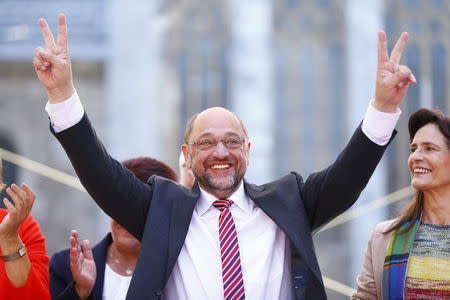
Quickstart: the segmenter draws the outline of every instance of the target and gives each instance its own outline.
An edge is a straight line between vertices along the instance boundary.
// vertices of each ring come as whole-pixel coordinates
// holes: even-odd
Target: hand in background
[[[378,62],[376,83],[375,100],[373,104],[376,109],[385,112],[395,112],[399,104],[405,96],[408,89],[409,83],[416,84],[416,80],[411,70],[407,66],[399,64],[406,44],[408,39],[408,33],[404,32],[401,35],[393,49],[389,58],[387,50],[386,34],[381,31],[378,35]]]
[[[0,224],[0,237],[1,245],[10,240],[18,239],[19,227],[29,214],[32,208],[33,204],[35,200],[35,195],[27,185],[23,184],[19,187],[13,183],[11,186],[6,189],[6,192],[11,199],[14,202],[14,206],[7,198],[2,199],[8,211],[8,213],[4,218]]]
[[[81,299],[87,299],[91,292],[96,280],[96,267],[91,248],[89,240],[84,240],[82,245],[80,244],[79,239],[79,235],[76,230],[72,230],[70,238],[70,266],[73,278],[74,278],[77,293]]]
[[[57,103],[65,100],[72,96],[75,90],[73,85],[72,76],[71,62],[68,49],[68,40],[67,25],[65,16],[62,14],[58,16],[58,36],[56,42],[47,22],[42,18],[38,20],[38,22],[42,32],[46,49],[39,47],[36,48],[36,53],[33,59],[34,68],[41,83],[47,90],[50,103]]]

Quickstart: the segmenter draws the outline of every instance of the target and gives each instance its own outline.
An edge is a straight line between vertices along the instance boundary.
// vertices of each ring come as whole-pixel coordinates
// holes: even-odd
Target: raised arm
[[[58,34],[56,42],[45,18],[38,21],[44,39],[45,49],[38,46],[33,62],[38,77],[41,83],[47,90],[49,102],[46,107],[52,125],[51,129],[64,148],[81,182],[92,197],[103,210],[136,237],[141,238],[153,189],[134,177],[130,172],[108,154],[97,137],[83,109],[73,84],[71,62],[68,49],[68,30],[65,15],[58,15]]]
[[[302,194],[310,219],[312,230],[315,230],[350,207],[357,199],[369,180],[381,158],[386,148],[386,144],[392,136],[395,125],[395,121],[386,126],[386,122],[380,122],[380,113],[381,119],[396,112],[408,89],[410,83],[416,84],[416,79],[408,67],[400,64],[400,60],[408,38],[408,33],[402,33],[389,57],[387,53],[386,36],[384,32],[379,32],[378,37],[378,63],[376,81],[375,100],[371,103],[374,109],[368,110],[362,127],[357,129],[350,142],[334,163],[326,169],[308,177],[302,189]],[[378,143],[378,138],[386,138],[386,143]]]

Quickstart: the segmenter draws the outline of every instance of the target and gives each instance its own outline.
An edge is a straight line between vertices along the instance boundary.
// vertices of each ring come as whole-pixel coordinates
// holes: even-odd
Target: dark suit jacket
[[[80,299],[75,289],[75,285],[70,268],[70,253],[68,248],[53,255],[50,261],[50,290],[52,299],[65,300],[71,299],[76,300]],[[111,233],[108,233],[103,240],[92,248],[93,255],[96,266],[97,275],[95,284],[88,300],[102,300],[105,266],[108,246],[112,243]]]
[[[104,211],[142,242],[141,252],[126,299],[159,299],[163,295],[164,289],[184,242],[196,202],[201,194],[197,185],[189,190],[172,181],[156,176],[151,177],[147,184],[143,184],[118,162],[109,156],[93,130],[86,114],[79,123],[55,135],[67,153],[82,183],[92,197]],[[277,180],[260,186],[244,182],[245,191],[254,202],[283,230],[290,241],[291,248],[293,289],[297,299],[327,299],[312,240],[312,232],[316,230],[347,209],[355,202],[368,181],[386,148],[375,144],[358,128],[347,146],[333,164],[323,171],[310,175],[305,182],[299,174],[293,172]]]

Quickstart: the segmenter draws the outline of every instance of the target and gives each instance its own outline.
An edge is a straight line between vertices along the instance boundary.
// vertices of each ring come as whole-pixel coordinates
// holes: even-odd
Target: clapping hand
[[[35,200],[35,195],[27,185],[23,184],[19,187],[13,183],[11,186],[6,189],[7,195],[11,198],[14,203],[14,205],[6,198],[3,199],[5,206],[8,211],[8,213],[4,218],[0,224],[0,240],[5,241],[17,239],[19,232],[19,227],[28,216],[32,208],[33,204]]]
[[[87,299],[91,292],[96,280],[96,267],[91,248],[89,240],[84,240],[82,245],[80,244],[79,239],[79,235],[76,230],[72,230],[70,238],[70,266],[73,278],[74,278],[77,293],[81,299]]]

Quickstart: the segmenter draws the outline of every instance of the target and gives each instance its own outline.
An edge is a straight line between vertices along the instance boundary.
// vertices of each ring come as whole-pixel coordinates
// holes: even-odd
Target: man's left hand
[[[373,104],[376,109],[383,112],[392,113],[396,112],[399,105],[407,93],[409,83],[416,84],[416,80],[411,70],[407,66],[399,64],[406,44],[408,39],[408,33],[403,32],[398,40],[391,53],[389,58],[387,50],[386,34],[382,31],[378,35],[378,62],[376,84],[375,99]]]

